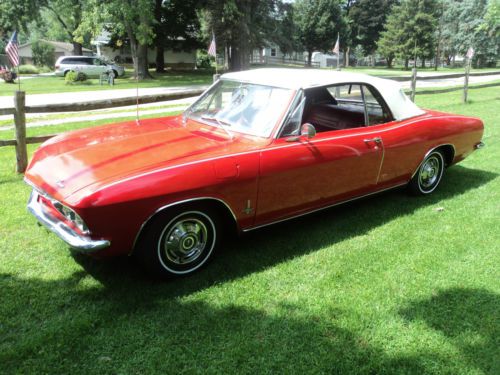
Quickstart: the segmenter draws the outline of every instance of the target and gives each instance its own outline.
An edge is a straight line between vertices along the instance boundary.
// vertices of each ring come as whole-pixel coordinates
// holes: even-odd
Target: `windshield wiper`
[[[227,126],[231,127],[230,126],[232,125],[228,122],[221,120],[215,116],[201,116],[201,119],[215,122],[219,125],[218,127],[222,129],[227,133],[231,140],[233,139],[233,135],[232,134],[226,127]]]

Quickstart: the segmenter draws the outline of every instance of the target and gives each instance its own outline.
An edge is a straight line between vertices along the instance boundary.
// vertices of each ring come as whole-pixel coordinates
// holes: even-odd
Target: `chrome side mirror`
[[[312,124],[308,123],[304,123],[301,127],[300,135],[307,138],[311,138],[315,136],[316,135],[316,131],[314,126]]]

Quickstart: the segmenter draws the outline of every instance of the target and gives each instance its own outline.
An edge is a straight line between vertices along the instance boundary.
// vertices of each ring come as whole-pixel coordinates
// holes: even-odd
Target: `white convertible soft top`
[[[250,70],[223,74],[221,79],[238,81],[291,89],[296,90],[322,86],[349,83],[365,83],[371,85],[378,90],[385,100],[391,111],[394,118],[399,121],[426,113],[414,104],[404,93],[399,83],[394,81],[357,73],[351,73],[332,70],[308,69],[291,69],[269,68]]]

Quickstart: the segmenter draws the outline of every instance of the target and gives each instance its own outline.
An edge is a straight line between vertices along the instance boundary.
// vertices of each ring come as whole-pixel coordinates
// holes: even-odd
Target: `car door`
[[[357,104],[363,106],[362,121],[356,127],[340,129],[331,129],[322,125],[330,125],[334,116],[329,117],[324,113],[316,113],[316,117],[326,120],[323,124],[311,113],[315,105],[310,103],[304,110],[304,120],[312,119],[318,132],[314,137],[295,136],[296,140],[286,135],[275,140],[261,155],[261,164],[256,225],[260,225],[304,212],[363,195],[375,190],[383,156],[383,143],[378,132],[365,126],[366,112],[362,97],[362,88],[358,85],[359,99]],[[339,120],[336,126],[347,125]],[[334,87],[338,98],[340,88]],[[343,110],[338,105],[335,110]]]

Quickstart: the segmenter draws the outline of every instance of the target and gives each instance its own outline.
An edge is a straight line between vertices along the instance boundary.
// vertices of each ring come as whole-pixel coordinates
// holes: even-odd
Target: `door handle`
[[[365,144],[366,143],[373,142],[377,144],[381,144],[382,143],[382,139],[379,137],[373,137],[375,138],[368,139],[364,139]]]

